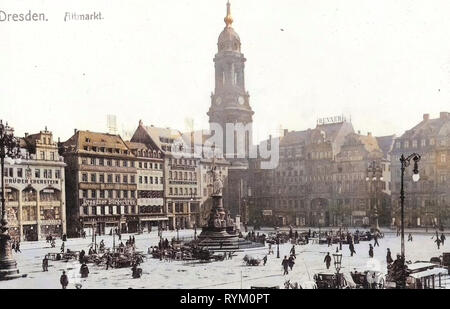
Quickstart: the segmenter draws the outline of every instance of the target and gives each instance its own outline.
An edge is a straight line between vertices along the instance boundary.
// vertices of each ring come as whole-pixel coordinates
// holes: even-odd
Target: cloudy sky
[[[15,127],[18,134],[37,132],[46,126],[63,140],[70,138],[74,128],[106,132],[106,114],[115,114],[120,128],[132,131],[141,119],[148,125],[186,129],[186,119],[194,119],[194,129],[208,128],[207,112],[214,85],[213,58],[217,50],[217,38],[224,26],[226,0],[113,0],[95,1],[1,0],[0,10],[9,13],[44,12],[48,22],[0,22],[0,118],[7,120]],[[355,129],[379,135],[400,134],[420,121],[423,113],[430,113],[432,118],[438,117],[440,111],[450,111],[450,1],[446,0],[231,0],[234,26],[241,38],[243,51],[246,57],[246,86],[251,96],[250,103],[255,112],[254,121],[255,140],[261,140],[279,129],[300,130],[315,126],[317,118],[344,114],[353,121]],[[64,22],[65,12],[88,13],[102,12],[104,20]]]

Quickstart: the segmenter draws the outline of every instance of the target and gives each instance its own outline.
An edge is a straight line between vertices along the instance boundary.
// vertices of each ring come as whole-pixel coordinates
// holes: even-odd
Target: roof
[[[400,138],[402,139],[417,138],[428,136],[446,135],[450,134],[450,113],[445,112],[441,112],[440,117],[433,119],[429,119],[429,115],[424,115],[424,119],[418,124],[411,129],[406,131]]]
[[[435,275],[441,274],[442,275],[448,275],[448,270],[444,268],[434,268],[430,269],[414,273],[410,274],[409,276],[414,278],[416,279],[430,276]]]
[[[128,151],[130,150],[126,144],[120,136],[107,133],[102,133],[87,131],[78,131],[69,139],[63,143],[64,147],[73,151],[80,152],[86,152],[83,147],[102,147],[114,149],[118,149],[122,151]],[[132,156],[130,151],[127,155]]]

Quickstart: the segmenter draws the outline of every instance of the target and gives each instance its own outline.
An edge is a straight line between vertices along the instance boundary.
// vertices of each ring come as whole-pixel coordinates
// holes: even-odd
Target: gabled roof
[[[400,138],[403,139],[420,138],[428,136],[436,136],[444,134],[442,129],[450,124],[450,113],[445,112],[441,112],[440,117],[433,119],[429,119],[429,115],[424,115],[424,119],[418,124],[411,129],[406,131]]]

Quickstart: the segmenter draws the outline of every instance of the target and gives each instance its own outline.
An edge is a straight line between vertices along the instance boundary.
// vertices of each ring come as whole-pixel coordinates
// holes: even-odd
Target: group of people
[[[20,246],[20,241],[18,240],[13,240],[12,244],[11,245],[11,249],[15,251],[16,253],[19,252],[21,253]]]

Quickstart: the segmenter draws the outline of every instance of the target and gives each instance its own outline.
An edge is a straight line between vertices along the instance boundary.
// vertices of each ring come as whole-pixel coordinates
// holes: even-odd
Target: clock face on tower
[[[245,100],[243,96],[239,96],[238,100],[239,104],[243,105],[245,102]]]
[[[217,97],[215,101],[216,101],[216,104],[220,105],[222,101],[221,97]]]

